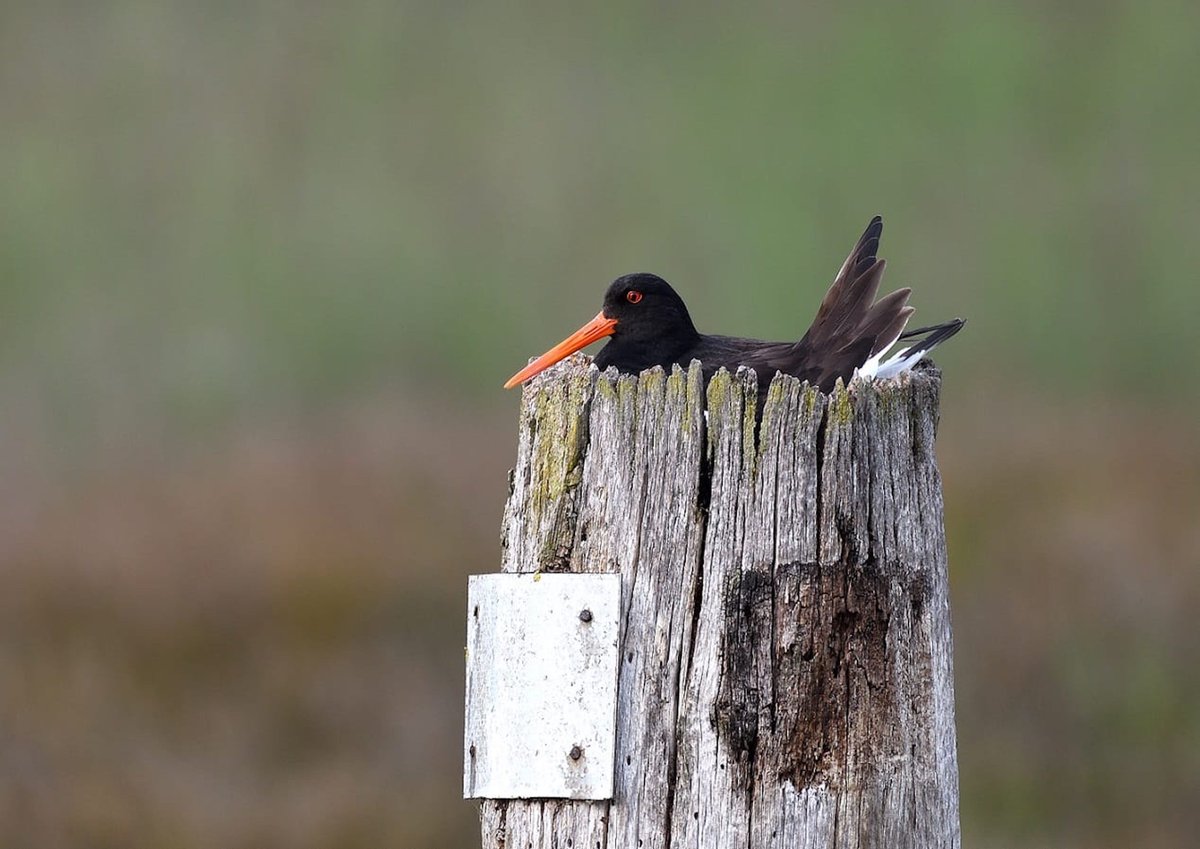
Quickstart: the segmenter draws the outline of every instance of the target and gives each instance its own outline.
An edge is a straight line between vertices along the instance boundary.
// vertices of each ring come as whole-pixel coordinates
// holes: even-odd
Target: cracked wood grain
[[[524,388],[517,457],[502,535],[504,571],[616,572],[622,576],[622,628],[613,801],[486,800],[480,809],[484,849],[813,847],[959,847],[950,621],[941,484],[933,452],[941,377],[930,365],[893,381],[854,382],[827,395],[785,376],[771,383],[760,423],[753,375],[719,372],[705,387],[699,368],[649,371],[637,377],[598,373],[579,355]]]

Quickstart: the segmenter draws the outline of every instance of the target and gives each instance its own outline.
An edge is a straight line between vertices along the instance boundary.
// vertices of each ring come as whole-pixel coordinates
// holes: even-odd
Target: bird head
[[[686,307],[680,297],[668,283],[659,276],[648,273],[636,273],[619,277],[611,283],[606,292],[601,311],[588,323],[533,361],[507,381],[504,388],[510,388],[528,380],[573,353],[602,338],[612,337],[614,343],[630,347],[651,346],[660,340],[678,337],[690,339],[697,334]]]

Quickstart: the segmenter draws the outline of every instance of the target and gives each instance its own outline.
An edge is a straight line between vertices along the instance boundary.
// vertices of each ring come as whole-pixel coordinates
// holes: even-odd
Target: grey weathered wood
[[[464,742],[464,797],[611,799],[613,786],[621,579],[615,574],[502,574],[471,575],[468,587],[466,707]]]
[[[524,389],[517,462],[503,530],[504,571],[617,571],[622,577],[623,626],[619,680],[614,798],[610,803],[487,800],[482,807],[483,846],[489,849],[585,847],[958,847],[959,840],[949,607],[940,479],[933,454],[940,377],[932,368],[878,383],[856,381],[826,396],[790,377],[775,378],[758,425],[753,375],[719,373],[705,389],[698,367],[631,377],[597,373],[578,355]]]

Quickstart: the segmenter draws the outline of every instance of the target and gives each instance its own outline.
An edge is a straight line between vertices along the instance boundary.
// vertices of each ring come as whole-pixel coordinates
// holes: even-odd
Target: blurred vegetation
[[[518,365],[592,316],[608,279],[633,269],[658,271],[680,287],[702,329],[774,338],[795,338],[869,215],[884,213],[888,284],[914,286],[919,321],[966,315],[971,324],[938,358],[946,373],[941,444],[953,572],[965,843],[975,846],[1186,847],[1200,830],[1193,789],[1200,785],[1200,567],[1200,356],[1196,352],[1200,121],[1200,11],[1193,2],[843,5],[823,9],[645,5],[126,2],[0,6],[0,664],[0,830],[6,846],[472,846],[474,806],[458,800],[463,576],[492,569],[517,399],[497,387]]]

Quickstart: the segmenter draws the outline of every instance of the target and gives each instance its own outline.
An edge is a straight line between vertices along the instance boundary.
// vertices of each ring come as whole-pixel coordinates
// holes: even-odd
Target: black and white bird
[[[958,332],[966,322],[960,318],[904,332],[914,309],[907,305],[911,290],[904,287],[876,300],[886,262],[876,257],[884,222],[880,216],[873,218],[840,269],[820,305],[810,328],[798,342],[777,342],[699,333],[682,299],[663,278],[647,273],[628,274],[613,281],[605,294],[602,310],[583,327],[522,369],[505,384],[506,389],[528,380],[577,350],[606,337],[610,339],[593,360],[599,368],[616,367],[620,372],[637,373],[656,366],[687,365],[693,360],[701,361],[706,381],[722,366],[732,371],[743,365],[756,371],[761,397],[777,372],[795,376],[829,393],[839,379],[847,383],[855,376],[871,379],[892,378],[911,368],[937,346]]]

